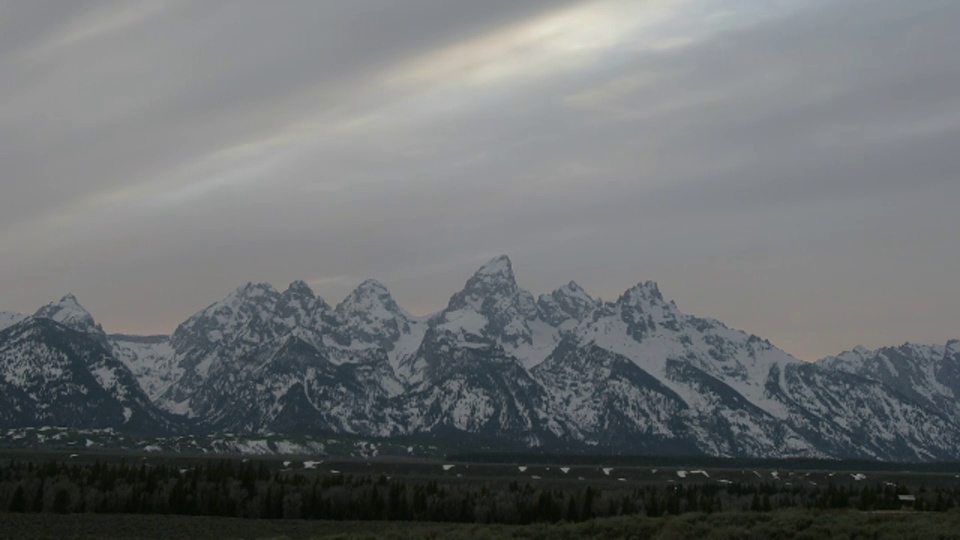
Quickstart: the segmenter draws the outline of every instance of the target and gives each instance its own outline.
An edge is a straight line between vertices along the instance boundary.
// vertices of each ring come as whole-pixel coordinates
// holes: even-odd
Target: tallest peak
[[[467,304],[478,306],[485,298],[493,296],[511,296],[517,293],[518,289],[510,260],[505,254],[490,260],[477,270],[467,282],[463,290],[452,297],[447,309],[458,309]]]
[[[475,276],[493,276],[500,275],[513,277],[512,263],[508,256],[504,255],[501,255],[492,259],[485,264],[476,272]]]
[[[490,260],[479,269],[474,274],[467,284],[467,289],[474,289],[478,287],[486,289],[492,287],[499,289],[505,286],[511,290],[516,289],[516,281],[513,270],[511,260],[506,255],[502,255]]]

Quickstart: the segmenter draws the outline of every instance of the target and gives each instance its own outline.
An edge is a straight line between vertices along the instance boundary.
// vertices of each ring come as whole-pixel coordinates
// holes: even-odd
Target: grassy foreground
[[[391,538],[477,539],[490,538],[550,539],[584,538],[691,539],[701,540],[728,539],[960,539],[960,512],[924,513],[784,510],[769,513],[729,512],[710,514],[693,513],[655,518],[632,516],[597,519],[581,523],[538,524],[521,526],[390,522],[346,522],[283,520],[251,520],[232,518],[144,515],[114,515],[80,514],[65,515],[0,513],[0,538],[210,538],[339,538],[346,539]]]

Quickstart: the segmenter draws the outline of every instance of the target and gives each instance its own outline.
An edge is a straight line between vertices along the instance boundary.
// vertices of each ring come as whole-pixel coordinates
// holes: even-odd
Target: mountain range
[[[473,441],[493,447],[544,451],[774,457],[807,457],[915,461],[960,460],[960,340],[940,345],[905,345],[872,351],[860,348],[812,363],[798,360],[760,337],[729,328],[717,320],[686,315],[650,281],[633,286],[614,301],[595,299],[574,282],[537,297],[517,285],[510,259],[502,255],[481,267],[439,313],[421,318],[404,311],[381,283],[366,280],[336,306],[329,305],[301,281],[281,292],[267,284],[247,284],[181,323],[171,336],[108,335],[71,294],[28,315],[0,311],[0,429],[50,425],[81,428],[110,428],[136,434],[209,433],[323,433],[382,438]]]

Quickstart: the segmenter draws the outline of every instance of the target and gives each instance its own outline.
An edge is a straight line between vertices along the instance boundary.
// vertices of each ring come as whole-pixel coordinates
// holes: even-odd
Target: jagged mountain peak
[[[231,341],[250,324],[258,324],[271,317],[277,310],[279,304],[290,303],[291,297],[285,297],[269,284],[248,282],[234,290],[223,299],[210,305],[180,324],[172,336],[172,342],[178,350],[188,345],[203,347],[201,343],[213,344]]]
[[[35,316],[42,316],[45,318],[53,318],[45,315],[57,312],[87,312],[79,302],[75,295],[68,293],[62,297],[59,301],[47,304],[39,309]]]
[[[234,294],[239,297],[248,298],[256,298],[274,294],[278,294],[278,292],[271,284],[263,282],[248,282],[235,290]]]
[[[346,316],[363,312],[385,311],[394,316],[399,316],[403,318],[409,318],[408,314],[398,306],[388,289],[381,282],[369,278],[356,287],[336,308],[337,313]],[[372,313],[375,317],[382,319],[382,313],[377,317],[377,313]]]
[[[492,288],[500,288],[511,292],[516,290],[517,285],[511,261],[507,256],[502,255],[489,261],[479,268],[466,283],[465,290],[473,290],[477,291],[490,292]]]
[[[381,283],[374,279],[368,279],[359,284],[350,295],[367,296],[374,296],[382,298],[392,298],[392,296],[388,289]]]
[[[946,344],[946,352],[949,354],[960,354],[960,340],[949,340]]]
[[[105,335],[101,327],[89,312],[79,302],[73,294],[67,294],[57,302],[50,303],[37,310],[34,317],[52,320],[74,330],[101,335]]]
[[[650,303],[662,303],[664,299],[657,283],[653,281],[644,281],[628,289],[620,298],[618,302],[623,304]]]
[[[532,296],[518,287],[510,259],[505,255],[501,255],[487,262],[470,277],[462,290],[450,298],[447,311],[459,310],[469,306],[476,310],[483,311],[482,306],[500,305],[512,302],[517,296],[523,296],[524,303],[533,304]],[[529,302],[525,301],[529,295]]]
[[[674,302],[665,300],[656,282],[646,281],[638,284],[625,291],[611,307],[627,318],[634,318],[641,316],[655,320],[662,320],[667,319],[676,321],[683,316]],[[708,322],[713,326],[723,326],[721,322],[704,319],[704,323]]]
[[[209,317],[215,317],[222,322],[226,316],[241,308],[249,308],[266,304],[271,308],[283,297],[273,286],[267,283],[261,283],[247,282],[232,291],[222,299],[213,303],[194,315],[182,324],[187,324],[198,318]]]
[[[576,298],[591,303],[595,303],[596,301],[590,294],[577,283],[571,280],[570,282],[554,291],[554,293],[573,298]]]
[[[545,320],[554,325],[559,326],[569,320],[580,322],[602,303],[598,300],[593,298],[581,287],[574,280],[548,294],[541,295],[538,300],[538,305]]]
[[[283,295],[287,297],[297,297],[314,298],[315,294],[311,287],[304,281],[300,280],[296,280],[291,283],[284,292]]]
[[[507,255],[499,255],[486,263],[479,269],[475,272],[474,276],[500,276],[512,280],[513,274],[512,262]]]
[[[254,306],[265,304],[274,305],[281,297],[281,293],[274,288],[271,284],[262,282],[248,282],[235,289],[223,299],[212,304],[197,315],[208,315],[233,310],[241,306]]]

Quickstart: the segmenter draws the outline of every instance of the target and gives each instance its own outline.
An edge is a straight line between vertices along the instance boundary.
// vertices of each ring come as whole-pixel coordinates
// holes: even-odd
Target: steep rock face
[[[434,327],[428,331],[416,356],[425,368],[422,381],[412,389],[406,415],[411,419],[413,432],[426,432],[443,434],[468,433],[519,441],[529,446],[539,446],[547,435],[546,422],[540,406],[544,400],[542,389],[516,359],[508,355],[495,341],[480,335],[460,333]]]
[[[394,429],[386,427],[394,424],[387,415],[387,403],[400,388],[391,371],[385,354],[340,364],[332,362],[327,351],[292,335],[275,349],[264,348],[241,359],[242,369],[228,373],[219,373],[207,379],[197,393],[195,406],[204,411],[203,421],[213,428],[244,432],[286,432],[290,433],[323,432],[388,436],[397,434]]]
[[[116,334],[108,336],[108,341],[114,356],[128,367],[137,380],[140,386],[152,401],[156,401],[183,373],[177,364],[175,353],[171,345],[169,336],[133,336]]]
[[[97,340],[101,345],[108,346],[106,335],[100,325],[96,322],[91,314],[80,304],[75,296],[67,293],[60,301],[48,304],[40,308],[32,317],[52,320],[66,327],[88,335],[93,339]]]
[[[397,430],[388,420],[386,401],[405,389],[391,365],[391,354],[400,354],[406,336],[420,323],[400,309],[383,286],[368,280],[333,310],[303,282],[295,282],[282,294],[266,284],[248,284],[188,320],[172,335],[175,363],[182,373],[159,398],[165,408],[201,420],[208,428],[244,431],[318,430],[369,435],[391,435]]]
[[[690,406],[704,414],[712,414],[710,408],[722,402],[728,405],[740,399],[767,414],[776,413],[777,403],[764,394],[764,381],[769,370],[774,365],[800,362],[761,339],[726,327],[717,321],[682,314],[674,303],[665,301],[655,283],[646,281],[628,290],[615,303],[607,304],[589,320],[582,323],[576,332],[582,341],[625,356],[679,394]],[[706,384],[711,387],[722,386],[726,388],[718,396],[730,396],[720,401],[705,402],[706,396],[697,389]]]
[[[450,300],[445,310],[428,320],[428,328],[415,354],[404,360],[400,368],[413,375],[407,379],[413,386],[405,409],[415,431],[446,434],[467,433],[521,442],[529,446],[540,446],[565,431],[546,409],[547,399],[545,391],[525,367],[539,364],[552,350],[560,337],[558,331],[542,320],[533,295],[517,286],[510,259],[499,256],[481,267]]]
[[[447,308],[432,321],[432,326],[437,332],[454,335],[459,334],[459,340],[466,342],[478,337],[489,343],[495,343],[512,357],[518,359],[525,368],[531,368],[547,357],[559,341],[559,332],[542,318],[533,294],[517,286],[510,259],[502,255],[490,261],[480,268],[467,282],[463,290],[451,297]]]
[[[375,280],[367,280],[350,293],[335,309],[338,319],[342,321],[342,331],[348,338],[367,343],[375,343],[388,351],[404,332],[409,332],[409,325],[415,319],[400,308],[384,286]]]
[[[5,427],[41,426],[46,425],[83,428],[116,428],[138,433],[164,433],[175,428],[173,421],[155,409],[128,369],[104,347],[97,335],[71,329],[54,320],[41,317],[31,317],[0,332],[0,368],[3,399],[9,402],[0,418]]]
[[[952,340],[945,345],[919,345],[907,343],[897,347],[887,347],[876,350],[868,350],[862,347],[820,360],[816,364],[823,368],[857,375],[883,384],[915,402],[956,418],[960,418],[960,380],[957,376],[960,371],[960,356],[956,354],[957,342]]]
[[[533,369],[533,375],[542,385],[548,396],[548,409],[562,415],[557,421],[565,429],[561,434],[590,446],[620,448],[629,452],[672,452],[695,453],[697,448],[684,422],[684,413],[689,408],[680,396],[625,357],[590,344],[582,347],[571,338],[563,341],[545,361]]]
[[[596,309],[602,305],[600,301],[593,298],[575,282],[571,281],[566,285],[548,294],[542,295],[538,298],[538,303],[543,319],[551,325],[558,328],[569,327],[571,322],[574,325],[590,316]]]
[[[787,407],[786,421],[828,456],[855,456],[870,459],[917,461],[955,459],[960,435],[956,420],[923,405],[874,380],[842,372],[827,370],[811,364],[787,365],[782,372],[773,372],[768,380],[768,391]]]
[[[67,327],[77,331],[92,334],[103,334],[102,328],[85,308],[81,306],[74,295],[68,294],[58,302],[48,304],[38,309],[33,317],[50,319]]]
[[[369,349],[380,349],[387,353],[390,365],[397,376],[405,379],[412,374],[400,369],[401,364],[416,352],[427,328],[426,320],[411,315],[399,307],[386,287],[374,280],[367,280],[350,293],[334,310],[338,322],[337,333],[337,341],[348,349],[364,348]]]
[[[684,429],[672,429],[667,436],[674,444],[692,444],[701,452],[716,455],[763,455],[787,457],[801,455],[819,455],[813,445],[780,421],[783,406],[765,394],[763,381],[772,366],[799,362],[759,338],[729,328],[716,321],[682,314],[674,303],[665,301],[656,283],[643,282],[625,292],[616,302],[603,304],[571,332],[581,344],[581,351],[599,349],[630,360],[638,368],[648,374],[680,401],[675,421]],[[581,399],[589,399],[593,389],[580,386]]]
[[[945,347],[943,360],[937,369],[936,378],[946,387],[950,389],[955,397],[960,396],[960,340],[952,340],[947,342]]]
[[[180,372],[175,382],[164,391],[159,401],[168,410],[192,417],[202,416],[211,412],[198,404],[201,400],[211,401],[211,397],[197,399],[198,391],[211,379],[234,379],[249,368],[244,360],[263,347],[277,346],[277,341],[298,329],[303,339],[322,341],[320,332],[332,318],[330,307],[302,282],[295,282],[282,294],[268,284],[249,283],[190,318],[177,328],[169,341],[177,360],[173,363]]]

